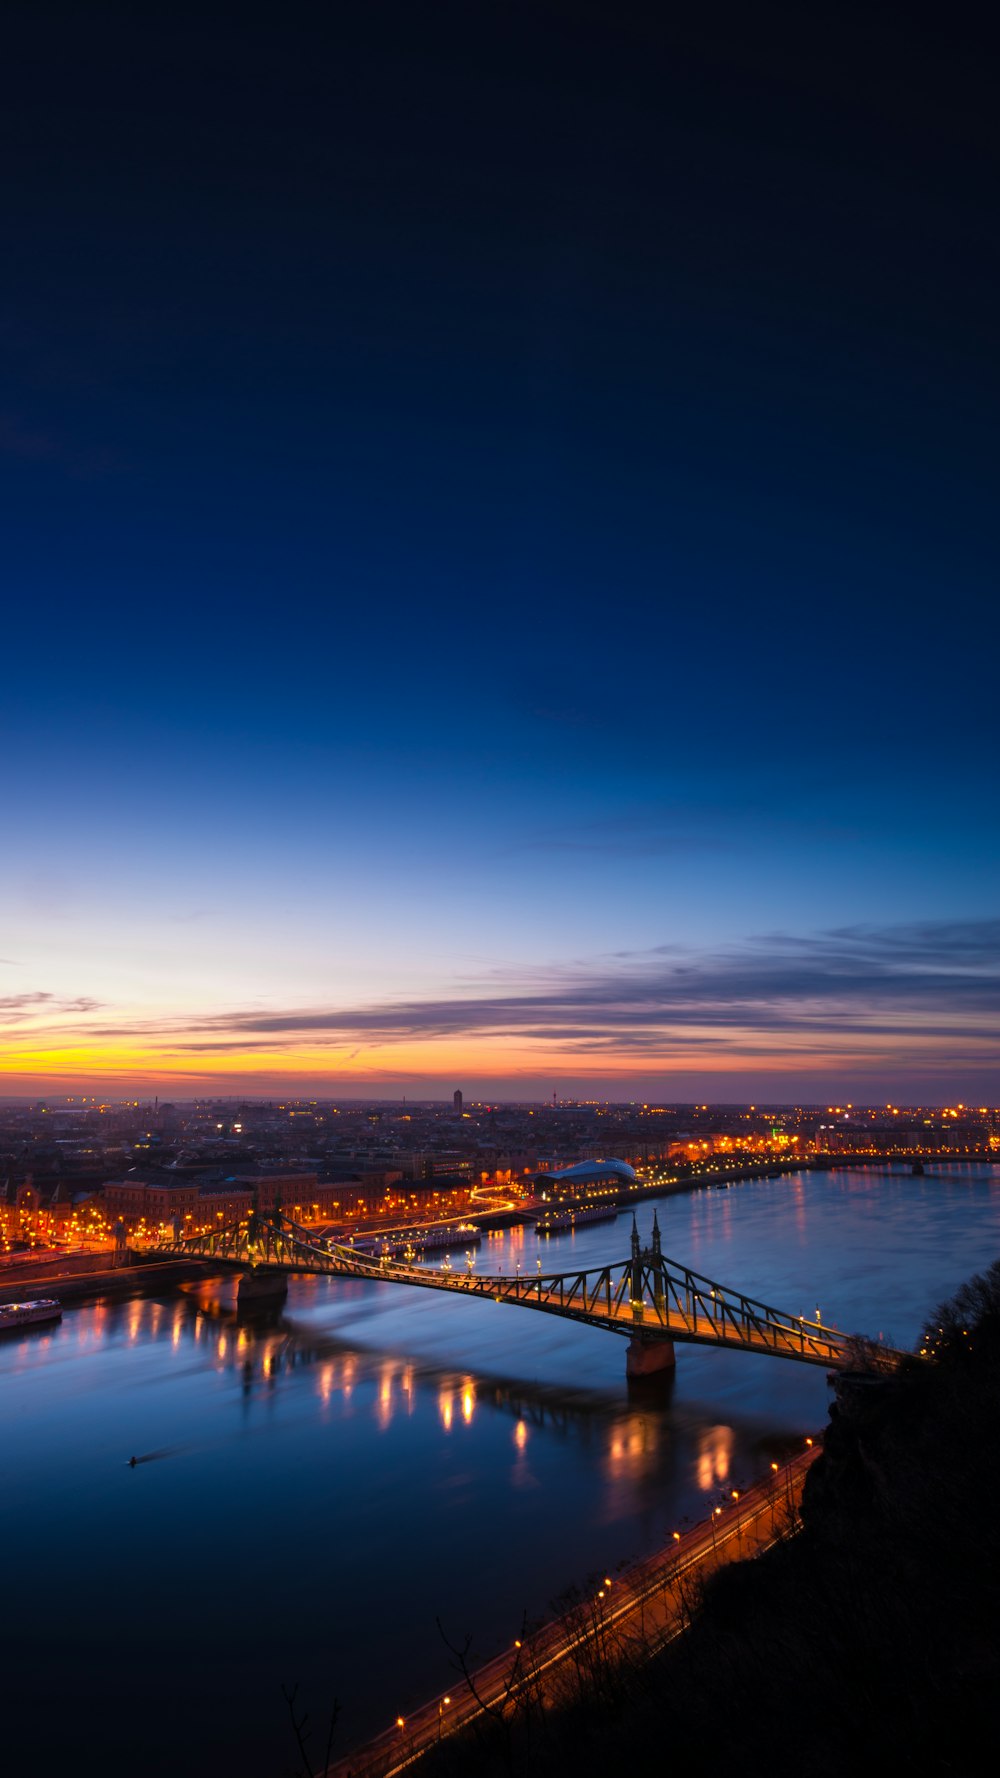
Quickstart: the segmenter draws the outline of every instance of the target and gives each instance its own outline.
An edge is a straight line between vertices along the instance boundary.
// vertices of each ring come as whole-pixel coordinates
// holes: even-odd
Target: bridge
[[[559,1316],[629,1338],[626,1372],[631,1379],[673,1368],[675,1343],[690,1343],[759,1353],[836,1370],[851,1368],[855,1345],[849,1336],[820,1322],[790,1315],[703,1276],[663,1255],[655,1210],[650,1246],[642,1248],[634,1216],[629,1258],[599,1268],[581,1271],[490,1276],[476,1271],[471,1254],[465,1269],[453,1269],[448,1261],[436,1269],[356,1252],[348,1245],[319,1240],[278,1211],[266,1216],[253,1211],[248,1218],[206,1235],[183,1237],[179,1232],[159,1244],[157,1252],[202,1258],[241,1272],[240,1299],[285,1295],[288,1274],[309,1274],[369,1280],[452,1293]]]

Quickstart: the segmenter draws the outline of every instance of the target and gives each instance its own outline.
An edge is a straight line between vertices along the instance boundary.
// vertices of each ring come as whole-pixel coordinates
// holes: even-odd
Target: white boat
[[[589,1206],[543,1212],[535,1222],[535,1230],[541,1234],[546,1234],[570,1231],[585,1224],[616,1220],[620,1211],[615,1205],[609,1206]]]
[[[32,1324],[56,1321],[61,1318],[62,1311],[60,1302],[55,1299],[38,1299],[19,1303],[0,1304],[0,1332]]]

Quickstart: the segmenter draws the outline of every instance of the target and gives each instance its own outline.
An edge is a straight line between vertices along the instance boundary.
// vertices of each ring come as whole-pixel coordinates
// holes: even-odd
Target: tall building
[[[463,1115],[463,1092],[458,1088],[454,1093],[453,1098],[454,1111],[457,1116]]]

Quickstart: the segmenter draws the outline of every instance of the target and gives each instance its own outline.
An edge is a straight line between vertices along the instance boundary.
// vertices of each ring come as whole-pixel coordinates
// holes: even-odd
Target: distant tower
[[[456,1116],[462,1116],[463,1112],[463,1094],[460,1089],[456,1089],[453,1095],[453,1099],[454,1111]]]

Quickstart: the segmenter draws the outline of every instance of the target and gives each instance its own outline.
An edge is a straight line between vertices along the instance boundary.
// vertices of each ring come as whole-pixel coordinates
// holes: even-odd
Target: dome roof
[[[552,1174],[552,1178],[559,1181],[574,1182],[613,1181],[632,1182],[636,1176],[633,1168],[622,1160],[610,1159],[608,1160],[587,1160]]]

